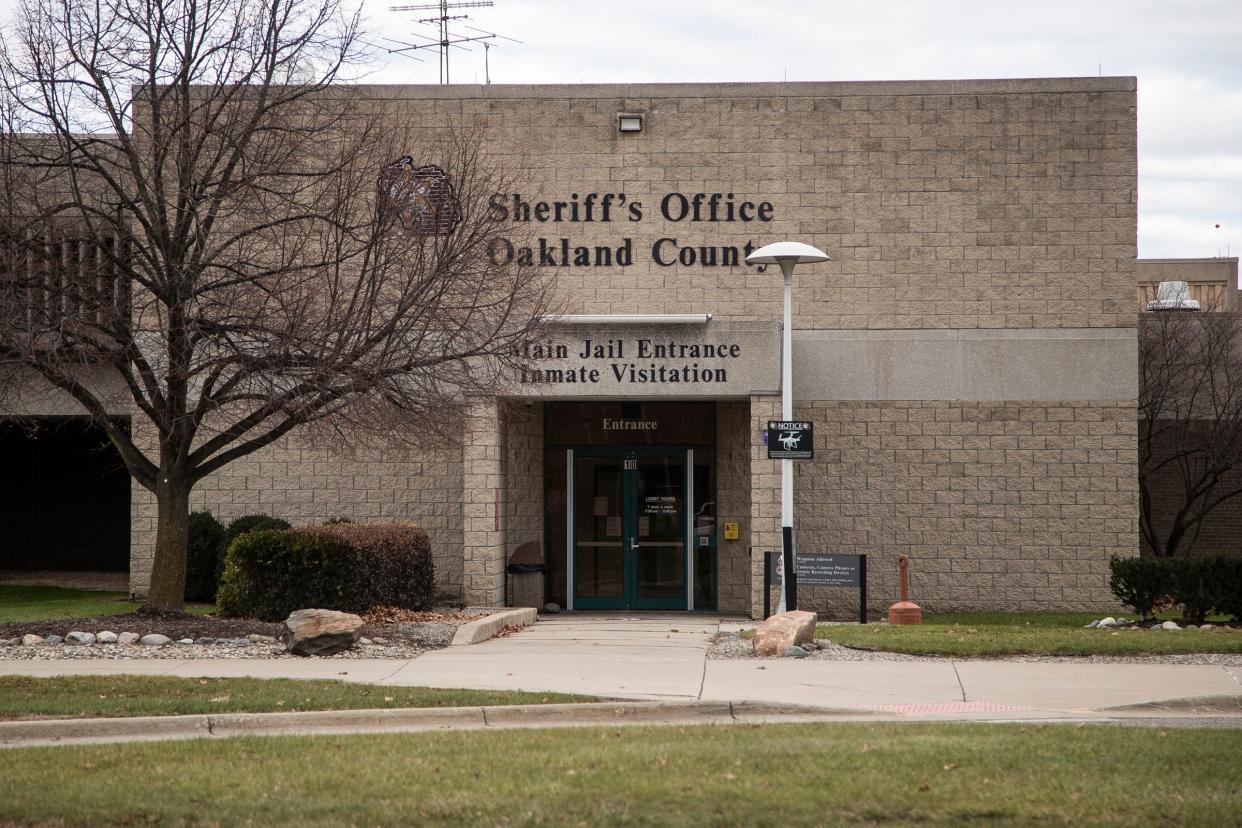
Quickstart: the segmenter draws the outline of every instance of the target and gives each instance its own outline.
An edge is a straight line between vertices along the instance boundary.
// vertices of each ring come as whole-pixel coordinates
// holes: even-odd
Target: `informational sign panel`
[[[810,460],[814,458],[813,441],[813,423],[808,421],[784,421],[768,420],[767,425],[767,447],[768,459]]]
[[[805,586],[859,587],[861,580],[861,555],[805,553],[797,554],[795,565],[799,584]]]
[[[848,555],[799,552],[795,554],[794,575],[788,588],[793,592],[795,600],[798,588],[805,586],[821,586],[853,588],[859,590],[858,619],[861,624],[867,624],[867,558],[865,554]],[[770,616],[770,588],[783,583],[783,555],[779,552],[765,552],[764,589],[764,619]]]

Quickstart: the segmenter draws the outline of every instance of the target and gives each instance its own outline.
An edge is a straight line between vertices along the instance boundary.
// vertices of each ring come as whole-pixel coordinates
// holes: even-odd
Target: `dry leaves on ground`
[[[475,620],[483,616],[475,614],[468,614],[458,611],[416,611],[395,607],[380,607],[373,608],[361,616],[367,624],[415,623],[440,622],[454,624],[460,624]]]

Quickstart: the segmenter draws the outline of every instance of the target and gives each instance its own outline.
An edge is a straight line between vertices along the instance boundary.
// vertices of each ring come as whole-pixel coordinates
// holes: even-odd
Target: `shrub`
[[[226,532],[224,526],[208,511],[190,513],[189,517],[185,596],[185,601],[202,602],[214,602],[219,587],[226,547]]]
[[[1172,572],[1173,594],[1174,600],[1183,606],[1183,617],[1196,624],[1202,624],[1207,615],[1220,603],[1222,580],[1227,561],[1213,557],[1186,557],[1172,560]]]
[[[349,543],[326,534],[306,531],[269,529],[244,532],[230,543],[217,602],[221,613],[226,616],[256,618],[267,621],[283,621],[294,609],[319,608],[349,611],[361,610],[357,587],[358,553]]]
[[[1219,558],[1220,568],[1218,585],[1215,591],[1215,608],[1218,613],[1232,616],[1236,620],[1242,621],[1242,557]]]
[[[236,518],[228,524],[226,536],[226,544],[231,545],[234,540],[241,535],[248,532],[262,530],[283,530],[291,528],[291,524],[282,519],[264,514],[252,514]]]
[[[429,538],[425,530],[413,523],[369,524],[335,523],[303,530],[345,541],[354,547],[358,553],[357,585],[359,598],[363,607],[388,606],[414,610],[431,610],[434,594],[434,566]]]
[[[1172,568],[1169,558],[1141,557],[1126,558],[1112,557],[1109,562],[1111,571],[1109,586],[1114,596],[1123,604],[1132,609],[1141,617],[1146,618],[1151,616],[1154,607],[1168,598],[1173,590]]]

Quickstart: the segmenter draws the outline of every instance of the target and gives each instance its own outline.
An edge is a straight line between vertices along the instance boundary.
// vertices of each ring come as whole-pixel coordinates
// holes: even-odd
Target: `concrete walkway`
[[[988,720],[1094,718],[1131,705],[1161,705],[1162,714],[1189,715],[1204,712],[1242,716],[1242,668],[1216,665],[1051,663],[936,659],[914,662],[847,662],[820,660],[710,660],[705,656],[714,632],[738,620],[699,615],[575,615],[551,616],[522,631],[477,645],[439,650],[411,660],[356,659],[258,660],[118,660],[0,661],[0,673],[42,676],[119,673],[207,677],[319,678],[392,685],[566,692],[635,700],[750,702],[856,711],[896,718]],[[1195,705],[1182,700],[1212,700]]]

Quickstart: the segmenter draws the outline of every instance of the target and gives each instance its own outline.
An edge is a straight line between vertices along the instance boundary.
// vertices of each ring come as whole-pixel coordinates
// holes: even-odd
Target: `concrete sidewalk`
[[[1212,665],[1075,663],[931,659],[914,662],[847,662],[823,660],[708,660],[707,653],[713,633],[734,619],[695,615],[637,616],[576,614],[549,617],[522,631],[477,645],[434,651],[412,660],[355,659],[261,660],[118,660],[0,661],[0,673],[42,676],[119,673],[205,677],[318,678],[391,685],[563,692],[635,700],[753,702],[910,716],[970,720],[1095,716],[1112,708],[1200,698],[1224,698],[1242,715],[1242,668]]]

